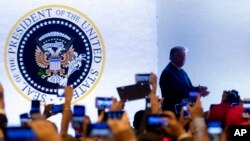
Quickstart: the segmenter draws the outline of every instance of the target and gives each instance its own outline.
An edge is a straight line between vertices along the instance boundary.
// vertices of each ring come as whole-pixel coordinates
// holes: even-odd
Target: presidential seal
[[[56,96],[60,88],[69,85],[74,88],[73,99],[73,103],[84,97],[87,94],[96,86],[101,76],[104,67],[105,57],[105,51],[103,41],[100,33],[92,21],[84,14],[70,7],[54,5],[50,5],[41,7],[40,7],[24,15],[15,25],[12,29],[6,42],[5,51],[5,66],[8,76],[12,83],[19,93],[30,100],[39,100],[43,103],[52,103],[57,100]]]

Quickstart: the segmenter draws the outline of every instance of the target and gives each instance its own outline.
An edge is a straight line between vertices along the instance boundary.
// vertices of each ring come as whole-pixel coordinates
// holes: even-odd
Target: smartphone
[[[222,132],[222,126],[221,122],[217,121],[209,121],[207,125],[208,125],[207,132],[208,130],[209,137],[211,141],[220,141],[220,136]]]
[[[148,97],[144,100],[146,100],[145,106],[146,104],[146,109],[152,108],[151,107],[150,97],[149,99]]]
[[[149,130],[163,126],[167,126],[168,124],[169,123],[162,118],[169,118],[169,117],[168,115],[158,114],[149,114],[151,115],[147,115],[146,120],[146,126],[147,130]]]
[[[104,115],[104,121],[107,121],[109,119],[121,119],[124,112],[125,111],[108,111],[110,112],[105,112]]]
[[[62,113],[63,109],[63,105],[61,104],[57,105],[52,105],[52,110],[51,108],[52,113],[56,114],[57,113]]]
[[[135,74],[135,80],[137,84],[140,83],[146,84],[150,84],[150,75],[152,74],[148,73],[145,73],[141,74]]]
[[[28,113],[22,113],[24,114],[20,114],[19,118],[20,116],[20,122],[22,127],[27,127],[28,125],[28,121],[29,123],[30,118]]]
[[[183,116],[186,117],[190,117],[190,114],[188,110],[187,105],[189,104],[189,100],[187,99],[183,99],[182,102]]]
[[[72,125],[74,129],[82,129],[82,126],[83,118],[85,115],[85,106],[81,105],[74,105],[73,110],[73,121]]]
[[[198,96],[199,96],[199,92],[189,92],[189,103],[191,106],[195,104],[196,101]]]
[[[112,133],[107,123],[105,122],[102,122],[100,123],[89,124],[88,126],[88,130],[87,132],[88,136],[92,137],[103,138],[110,138],[112,137]]]
[[[96,108],[99,109],[103,109],[110,108],[112,106],[113,102],[112,98],[104,97],[96,97]]]
[[[81,117],[85,116],[85,106],[81,105],[74,105],[73,110],[73,116],[83,116]]]
[[[242,117],[245,118],[250,118],[250,99],[244,99],[243,102],[243,106],[242,104],[243,110]]]
[[[29,127],[8,127],[6,128],[5,139],[7,141],[37,141],[37,139],[36,135],[33,130]]]
[[[31,102],[31,106],[30,115],[35,114],[40,114],[40,101],[36,100],[32,100]]]

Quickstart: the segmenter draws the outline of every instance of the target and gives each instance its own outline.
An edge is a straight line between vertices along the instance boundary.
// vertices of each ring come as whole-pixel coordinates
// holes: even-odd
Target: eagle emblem
[[[67,45],[65,46],[63,42],[59,42],[57,41],[55,42],[48,42],[40,47],[39,42],[37,46],[36,45],[35,55],[35,59],[36,63],[40,68],[39,72],[38,73],[41,77],[43,79],[47,78],[47,81],[51,83],[58,84],[62,86],[68,85],[67,84],[68,77],[82,66],[82,60],[87,60],[85,59],[86,55],[82,54],[78,55],[78,53],[74,51],[73,43],[72,45]]]

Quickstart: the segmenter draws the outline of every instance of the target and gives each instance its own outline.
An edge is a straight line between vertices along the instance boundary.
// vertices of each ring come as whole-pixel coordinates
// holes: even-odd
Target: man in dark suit
[[[162,109],[165,110],[175,111],[175,105],[181,103],[183,98],[188,98],[189,96],[189,92],[194,91],[198,92],[203,93],[205,94],[207,90],[207,87],[203,86],[194,87],[191,82],[187,74],[182,68],[183,64],[184,66],[186,56],[187,48],[179,46],[178,46],[171,48],[170,55],[170,61],[169,63],[163,71],[160,77],[160,86],[163,99],[164,97],[163,105]]]

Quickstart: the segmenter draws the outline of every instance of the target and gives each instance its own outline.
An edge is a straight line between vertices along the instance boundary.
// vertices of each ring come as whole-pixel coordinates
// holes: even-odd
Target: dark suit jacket
[[[190,97],[189,96],[189,92],[192,91],[198,91],[199,89],[199,87],[194,87],[191,82],[187,74],[186,73],[183,69],[179,69],[170,62],[163,71],[160,77],[160,86],[163,99],[164,98],[162,110],[170,110],[174,112],[175,110],[175,104],[183,102],[182,101],[182,99]]]

